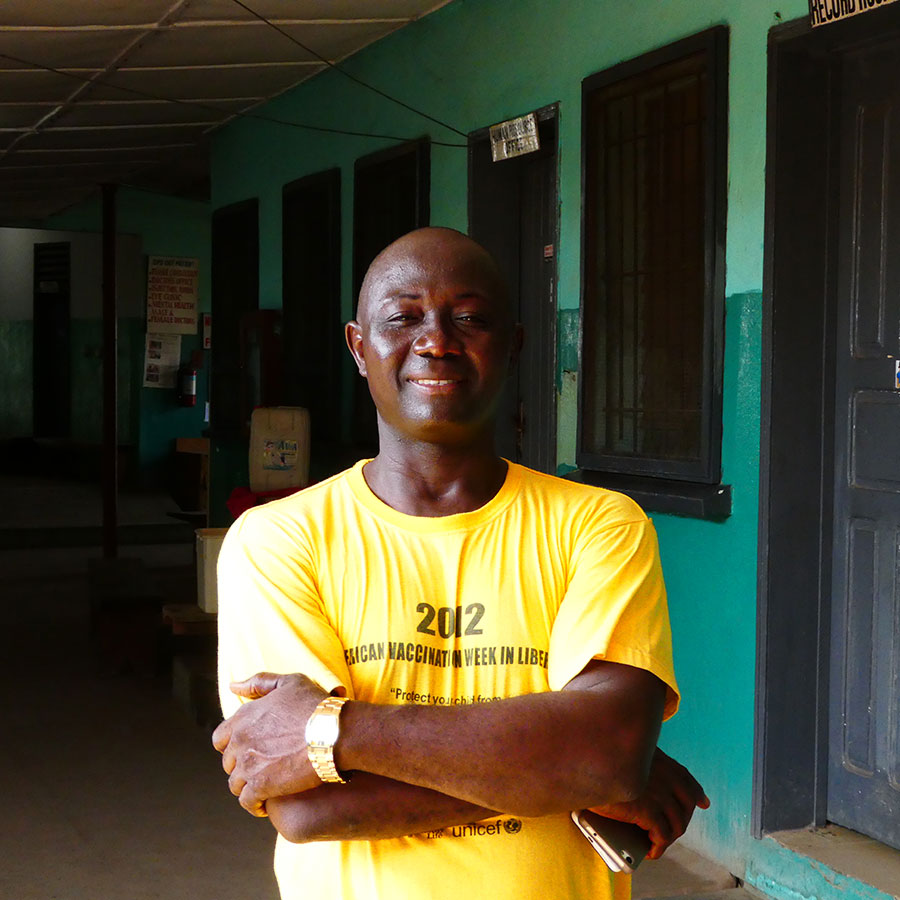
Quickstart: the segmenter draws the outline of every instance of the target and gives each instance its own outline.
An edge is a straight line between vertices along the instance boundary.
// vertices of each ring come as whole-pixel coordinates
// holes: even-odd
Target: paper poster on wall
[[[145,341],[145,353],[143,386],[155,388],[175,388],[177,379],[177,373],[180,365],[182,336],[179,334],[147,333]]]
[[[198,292],[199,260],[194,258],[150,256],[148,266],[147,291],[147,333],[197,334],[198,325]]]
[[[202,341],[202,345],[205,350],[211,349],[211,313],[205,313],[202,317],[203,324]]]

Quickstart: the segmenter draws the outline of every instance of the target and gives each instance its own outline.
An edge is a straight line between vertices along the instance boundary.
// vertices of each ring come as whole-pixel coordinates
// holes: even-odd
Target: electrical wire
[[[338,72],[357,84],[406,109],[465,138],[466,134],[453,126],[395,97],[364,81],[321,55],[311,48],[301,42],[262,14],[252,9],[240,0],[231,1],[285,37],[293,43],[332,69]]]
[[[86,76],[4,53],[0,53],[0,59],[6,59],[18,64],[53,73],[91,85],[108,87],[147,99],[171,103],[215,113],[220,116],[223,109],[194,100],[184,100],[160,95],[134,88],[124,86]],[[415,139],[397,135],[360,131],[308,124],[247,111],[233,111],[229,116],[280,125],[314,132],[406,142]],[[430,139],[431,144],[439,146],[464,149],[468,145]]]

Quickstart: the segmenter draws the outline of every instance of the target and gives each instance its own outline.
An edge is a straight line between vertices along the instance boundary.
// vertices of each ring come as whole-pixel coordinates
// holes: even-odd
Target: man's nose
[[[435,315],[426,317],[421,324],[419,331],[413,343],[412,351],[421,356],[442,357],[448,355],[459,355],[462,351],[461,343],[451,320],[443,316]]]

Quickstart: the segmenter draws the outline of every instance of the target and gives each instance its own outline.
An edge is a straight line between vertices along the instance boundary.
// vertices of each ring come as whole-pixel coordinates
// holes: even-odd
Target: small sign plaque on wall
[[[534,113],[529,114],[494,125],[490,127],[490,135],[493,162],[512,158],[536,151],[540,148],[536,117]]]
[[[809,0],[810,18],[811,27],[816,27],[838,21],[885,6],[897,0]]]

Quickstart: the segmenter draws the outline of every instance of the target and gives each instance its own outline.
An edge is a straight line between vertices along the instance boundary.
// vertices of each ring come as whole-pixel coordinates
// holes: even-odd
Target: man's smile
[[[423,388],[434,388],[454,386],[461,383],[461,380],[457,379],[420,378],[408,378],[409,382]]]

